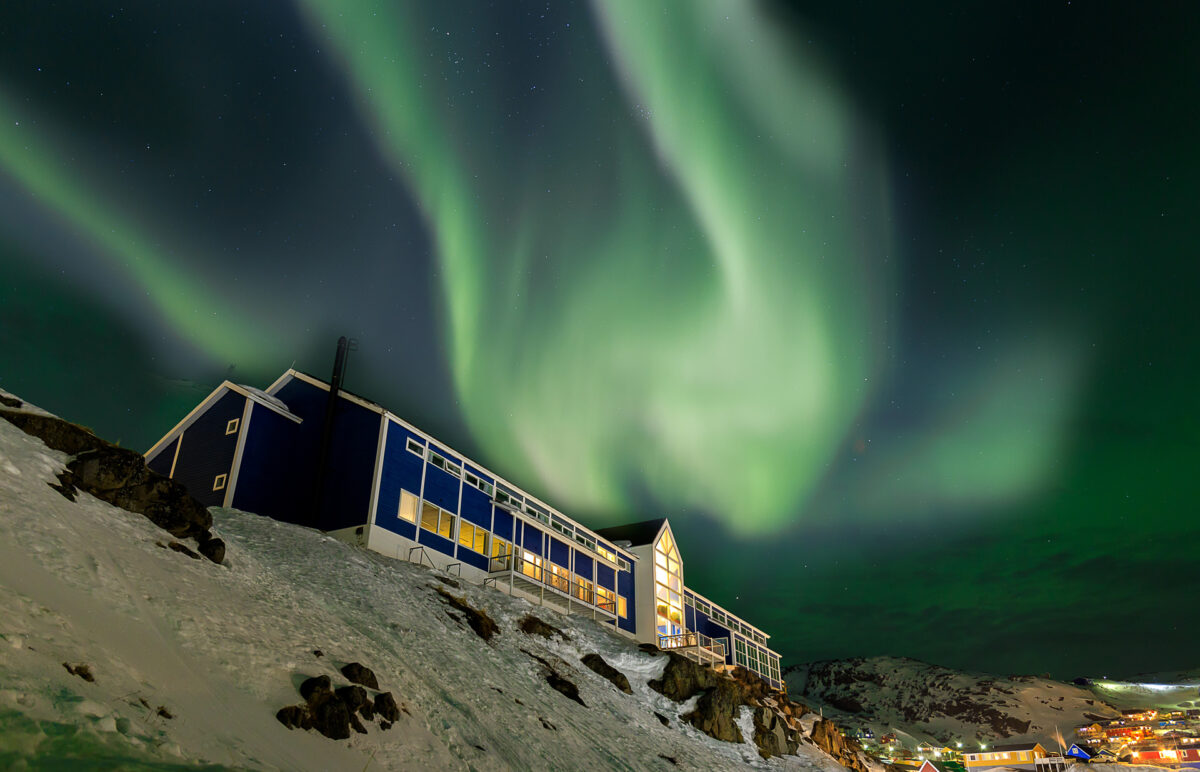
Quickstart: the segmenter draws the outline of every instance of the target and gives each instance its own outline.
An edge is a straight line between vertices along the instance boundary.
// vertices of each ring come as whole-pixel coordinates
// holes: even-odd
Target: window
[[[494,557],[502,557],[512,555],[512,545],[503,539],[493,536],[491,554]]]
[[[616,609],[615,604],[615,592],[601,586],[596,586],[595,590],[596,596],[596,606],[614,613]]]
[[[594,603],[593,585],[589,580],[579,579],[576,585],[574,594],[581,600],[588,603]]]
[[[551,564],[550,569],[549,583],[553,587],[565,593],[571,593],[571,581],[569,572],[565,569],[555,564]]]
[[[683,632],[683,614],[681,568],[679,553],[673,541],[671,534],[668,530],[655,545],[655,560],[656,630],[659,635],[676,635]]]
[[[487,530],[465,522],[460,525],[458,541],[459,544],[481,554],[487,554],[486,546]]]
[[[452,539],[453,535],[455,516],[428,502],[424,502],[422,506],[420,525],[422,529],[430,531],[446,539]]]
[[[617,598],[617,613],[620,618],[627,618],[627,597],[618,595]]]
[[[227,482],[227,474],[222,474],[215,477],[212,490],[217,491],[224,490]]]
[[[542,563],[542,558],[526,550],[522,550],[522,557],[521,572],[527,576],[538,581],[542,581],[543,577]]]
[[[416,440],[408,437],[406,445],[407,450],[419,456],[424,456],[424,446]]]
[[[239,426],[240,418],[234,418],[229,420],[226,426],[225,435],[236,434],[238,430]]]
[[[398,518],[415,524],[417,520],[417,508],[418,498],[409,492],[402,490],[401,492],[398,513]]]

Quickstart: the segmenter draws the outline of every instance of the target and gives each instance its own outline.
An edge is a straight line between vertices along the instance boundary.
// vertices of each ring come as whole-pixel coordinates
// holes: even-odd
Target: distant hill
[[[1054,742],[1056,728],[1070,744],[1075,726],[1097,719],[1115,717],[1119,710],[1086,688],[1034,676],[999,676],[954,670],[906,658],[875,657],[814,662],[786,669],[784,676],[793,698],[824,707],[847,726],[870,727],[878,737],[894,729],[911,736],[911,742],[933,740],[946,744],[1032,739]]]

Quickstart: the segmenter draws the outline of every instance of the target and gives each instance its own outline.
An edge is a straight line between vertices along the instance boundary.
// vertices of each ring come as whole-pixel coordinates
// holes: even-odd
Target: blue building
[[[780,688],[779,655],[767,646],[768,635],[685,586],[682,557],[666,518],[596,531],[583,525],[372,402],[339,389],[331,400],[329,383],[290,369],[265,391],[225,381],[145,454],[149,468],[180,481],[205,505],[236,508],[319,529],[387,556],[426,564],[569,613],[587,615],[639,641],[674,650],[703,663],[721,667],[743,666]]]

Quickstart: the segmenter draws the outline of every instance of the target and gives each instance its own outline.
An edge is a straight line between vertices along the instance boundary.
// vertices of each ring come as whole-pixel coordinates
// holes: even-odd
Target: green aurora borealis
[[[689,584],[764,627],[788,661],[890,653],[966,668],[1081,675],[1195,666],[1190,643],[1200,630],[1175,604],[1194,595],[1197,345],[1197,106],[1200,66],[1184,53],[1200,12],[1172,7],[1150,12],[911,8],[673,1],[501,6],[310,1],[267,8],[126,6],[123,11],[10,7],[0,11],[0,257],[0,386],[136,447],[147,447],[224,376],[263,387],[290,364],[325,377],[337,334],[358,338],[349,385],[596,527],[667,514],[677,530]]]

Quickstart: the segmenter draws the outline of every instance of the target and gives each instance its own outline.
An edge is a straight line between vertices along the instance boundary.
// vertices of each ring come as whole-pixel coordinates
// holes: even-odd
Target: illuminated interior
[[[682,581],[680,556],[669,530],[665,530],[662,536],[655,546],[656,627],[658,635],[677,635],[684,632],[683,621]]]

